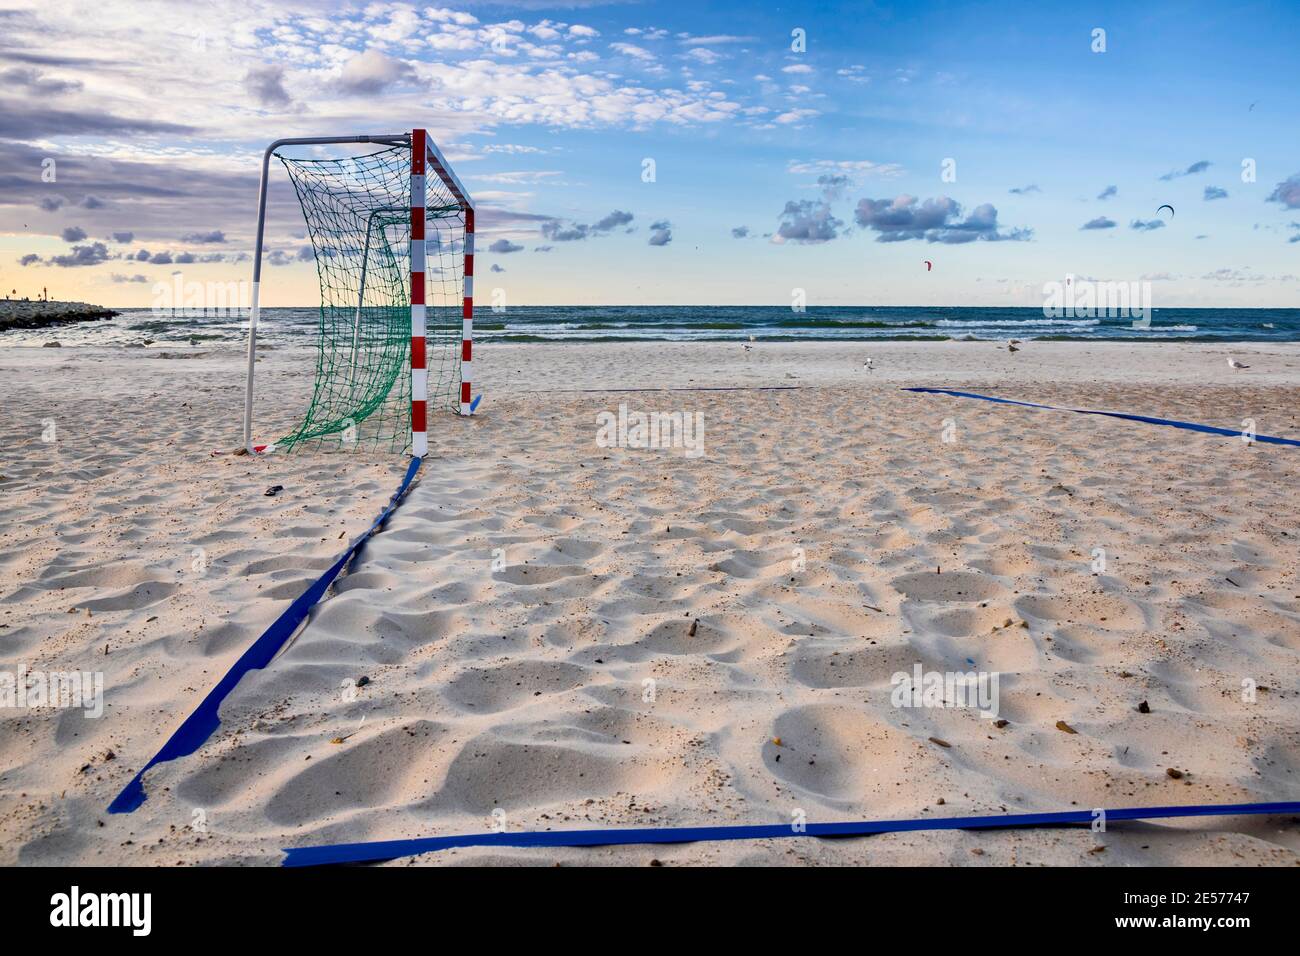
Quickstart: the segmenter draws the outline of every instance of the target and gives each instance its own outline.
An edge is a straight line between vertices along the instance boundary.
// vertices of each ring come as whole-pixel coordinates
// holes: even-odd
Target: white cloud
[[[903,167],[897,164],[882,164],[867,160],[823,160],[790,161],[786,171],[795,175],[816,175],[835,172],[858,176],[871,175],[885,177],[892,177],[902,175],[904,171]]]
[[[720,60],[724,59],[723,55],[719,54],[712,50],[704,47],[696,47],[689,50],[686,56],[706,65],[710,65]]]
[[[424,25],[414,9],[407,7],[398,7],[393,9],[386,23],[370,25],[366,31],[376,40],[394,43],[404,40],[415,35],[423,29]]]
[[[378,93],[394,83],[412,78],[414,74],[411,68],[407,63],[390,58],[376,50],[369,50],[347,61],[342,70],[340,78],[340,86],[348,93]]]
[[[560,171],[514,171],[510,172],[491,174],[480,174],[474,177],[476,182],[486,182],[501,185],[523,185],[544,182],[564,174]]]
[[[610,44],[611,49],[626,56],[648,61],[656,58],[653,53],[641,47],[625,42],[617,42]]]
[[[556,24],[549,20],[544,20],[528,28],[527,31],[542,40],[553,40],[562,36],[561,30],[566,24]]]
[[[506,154],[510,155],[525,154],[540,154],[546,152],[538,147],[526,145],[510,144],[485,144],[479,150],[486,154]]]
[[[741,106],[718,93],[703,94],[671,89],[660,90],[624,84],[618,77],[575,73],[570,67],[528,66],[477,59],[458,63],[415,64],[428,88],[425,95],[471,110],[489,120],[511,123],[535,123],[558,126],[629,125],[640,127],[659,122],[682,124],[717,122],[736,115]]]
[[[564,55],[561,49],[545,46],[540,46],[528,43],[521,43],[518,48],[534,59],[552,60],[561,58]]]
[[[462,26],[470,26],[478,24],[478,20],[471,14],[446,8],[426,7],[423,12],[424,17],[437,21],[450,22]]]
[[[444,51],[464,51],[478,49],[481,45],[477,32],[449,24],[443,24],[441,28],[442,32],[431,34],[426,38],[426,42],[434,49]]]
[[[799,108],[782,113],[775,117],[774,122],[787,125],[800,123],[803,121],[820,115],[817,110]]]
[[[752,42],[757,38],[749,36],[719,35],[711,35],[686,38],[682,40],[683,44],[689,46],[698,46]]]
[[[792,64],[782,68],[782,72],[788,74],[811,74],[814,70],[805,64]]]

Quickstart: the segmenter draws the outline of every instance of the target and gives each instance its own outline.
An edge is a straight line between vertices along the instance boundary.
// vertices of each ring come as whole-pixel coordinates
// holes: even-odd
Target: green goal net
[[[325,159],[298,159],[276,154],[287,170],[304,214],[318,273],[321,298],[312,396],[304,417],[292,431],[274,443],[278,452],[306,446],[372,446],[394,451],[409,450],[411,438],[411,150],[398,146],[359,156]],[[461,205],[435,176],[426,176],[426,353],[429,409],[459,409],[463,285],[464,215]]]

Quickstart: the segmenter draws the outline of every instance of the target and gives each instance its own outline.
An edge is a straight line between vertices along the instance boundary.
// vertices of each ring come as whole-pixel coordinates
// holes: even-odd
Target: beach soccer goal
[[[444,157],[423,128],[403,134],[280,139],[267,147],[262,161],[248,341],[243,440],[248,452],[287,451],[306,446],[380,445],[422,458],[428,450],[427,431],[431,413],[441,410],[471,415],[474,228],[474,204]],[[254,386],[269,175],[273,156],[283,164],[299,201],[311,244],[298,255],[314,259],[319,278],[320,302],[315,351],[316,365],[309,404],[297,426],[272,442],[256,444],[253,432]],[[315,147],[305,159],[299,147]],[[278,263],[289,257],[278,251]]]

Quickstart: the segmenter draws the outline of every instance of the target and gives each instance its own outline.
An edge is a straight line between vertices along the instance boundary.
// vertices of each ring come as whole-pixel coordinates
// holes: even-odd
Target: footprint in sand
[[[1005,587],[989,576],[965,571],[921,572],[902,575],[890,582],[894,588],[911,600],[927,602],[973,602],[986,601],[1003,596],[1008,592]]]

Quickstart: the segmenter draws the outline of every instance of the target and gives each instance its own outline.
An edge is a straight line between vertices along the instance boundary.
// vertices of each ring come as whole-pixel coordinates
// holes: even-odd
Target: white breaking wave
[[[1101,319],[1052,319],[1045,318],[1029,320],[991,320],[986,322],[940,319],[933,324],[937,327],[948,328],[959,328],[968,330],[979,329],[1010,329],[1052,327],[1086,328],[1101,325]]]

